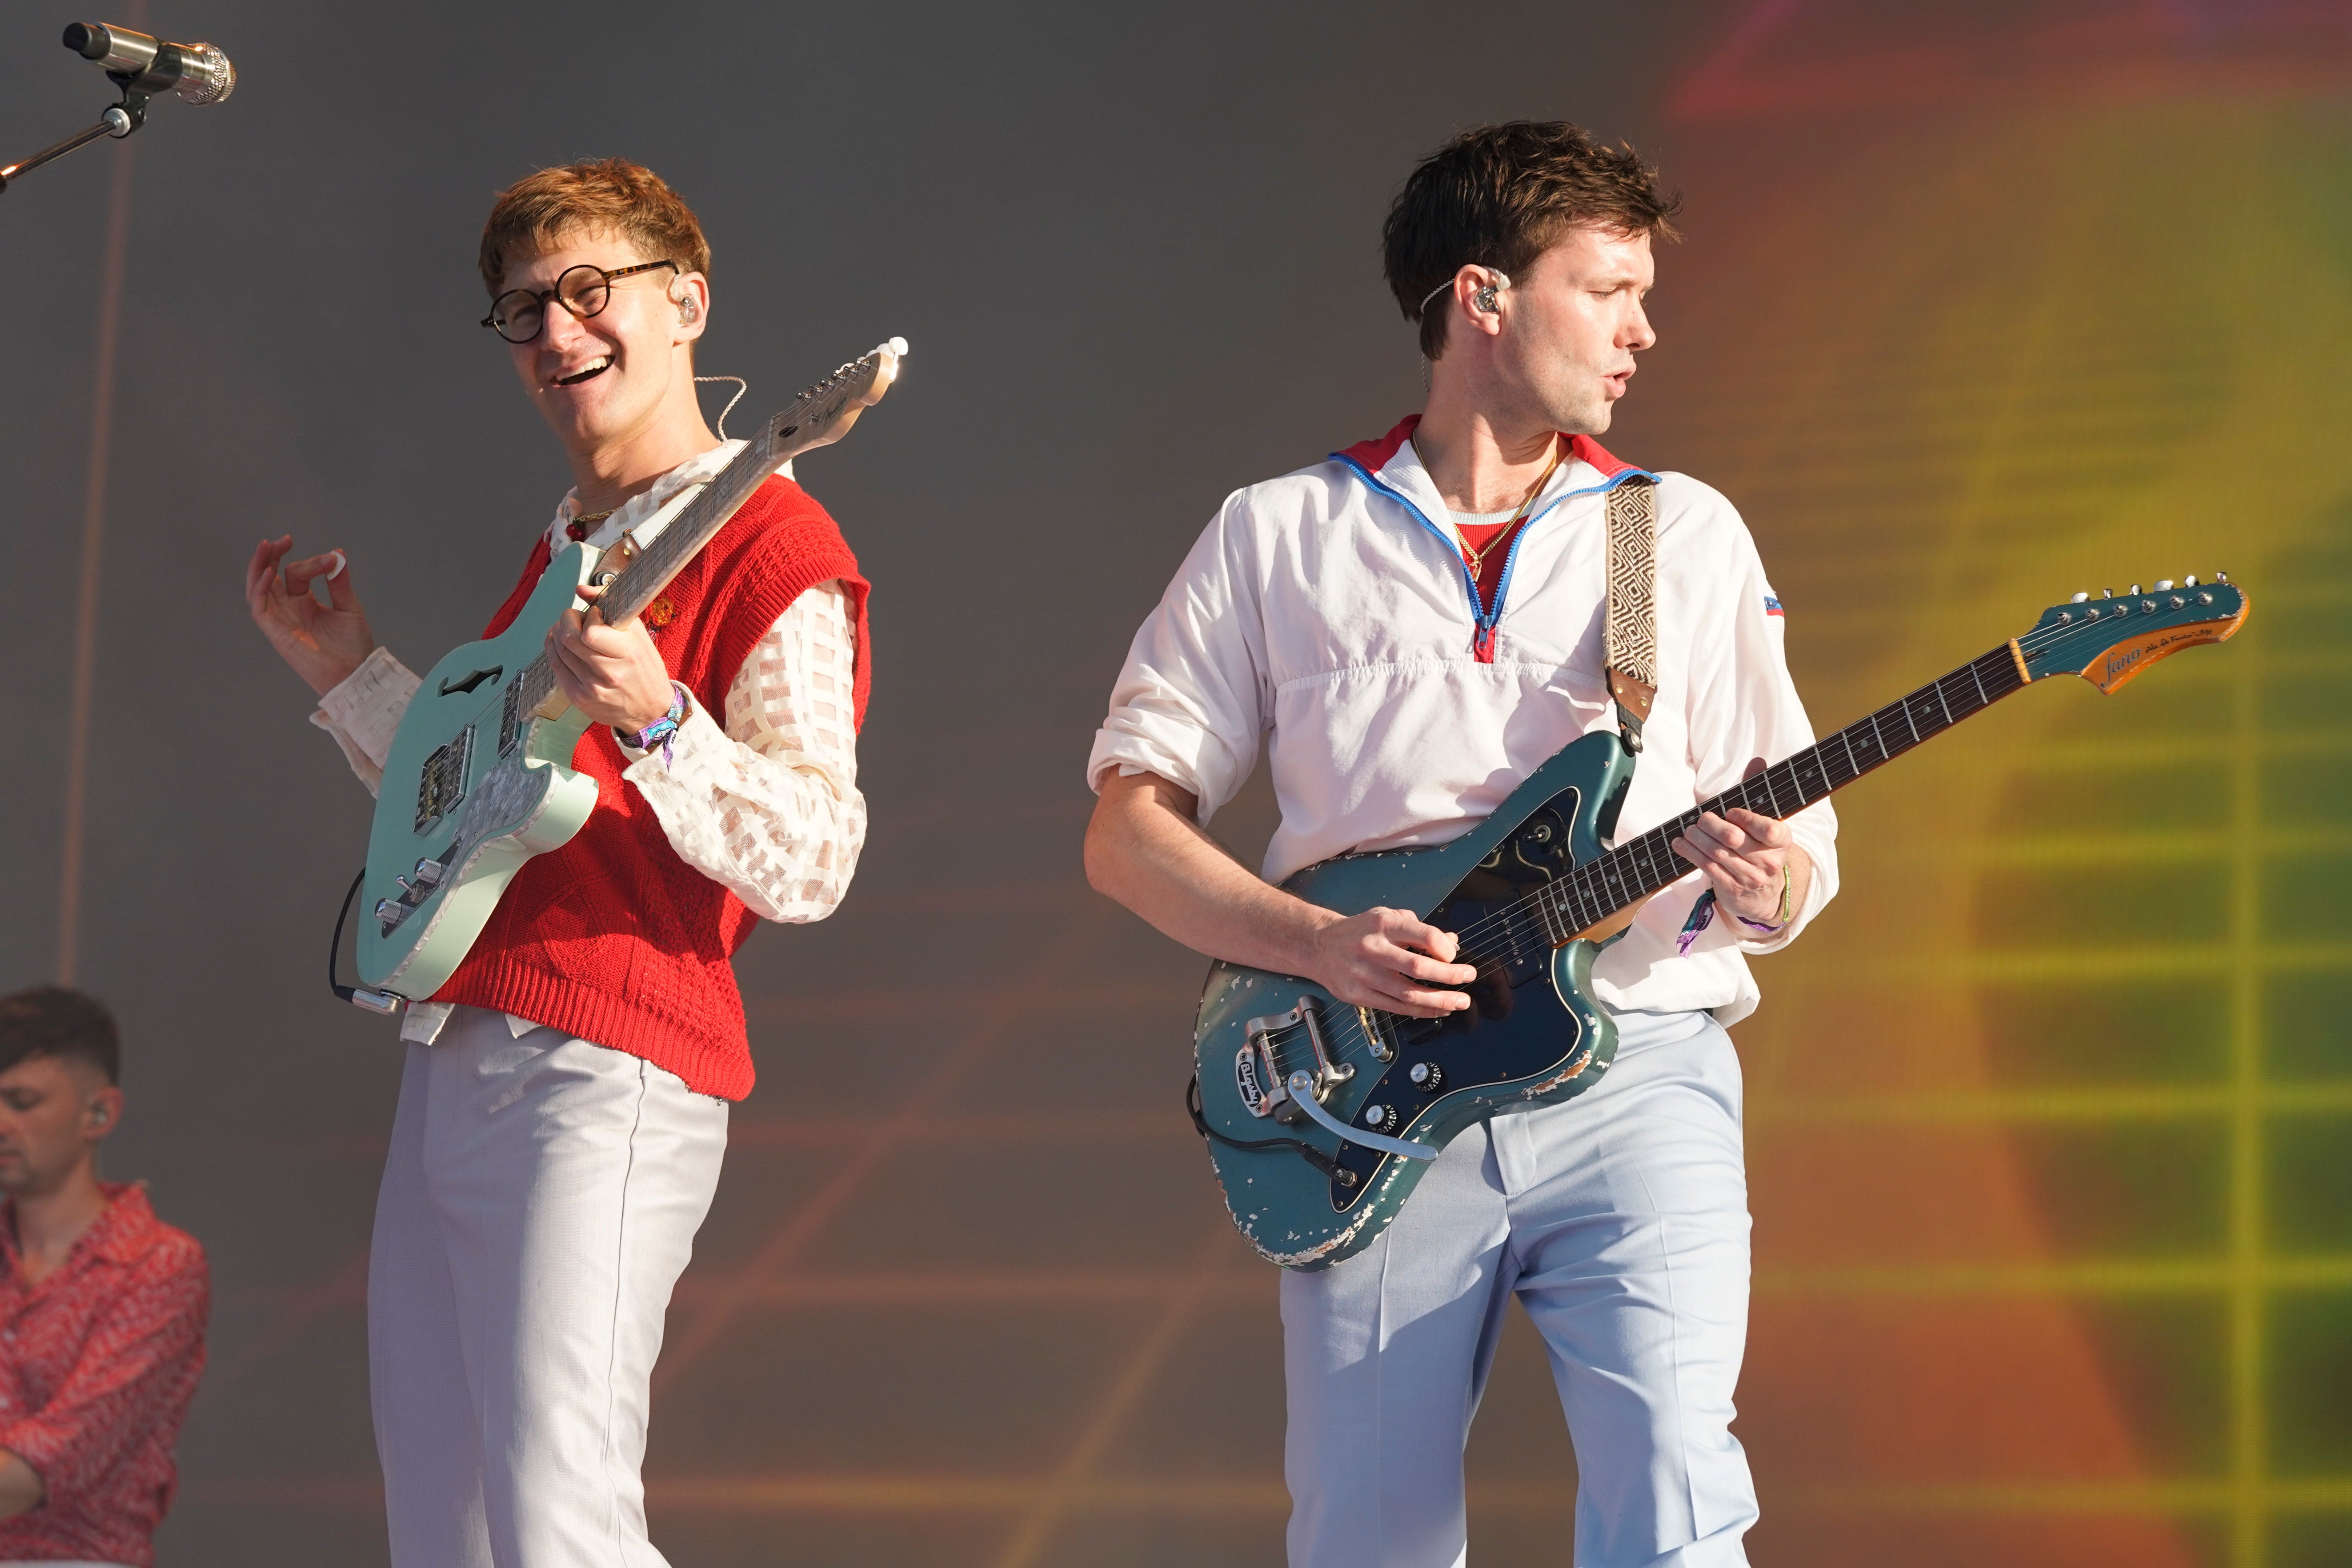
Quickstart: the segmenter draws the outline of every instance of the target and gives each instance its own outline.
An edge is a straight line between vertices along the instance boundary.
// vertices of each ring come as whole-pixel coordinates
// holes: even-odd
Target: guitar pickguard
[[[1210,1151],[1235,1222],[1264,1256],[1292,1268],[1324,1268],[1359,1251],[1385,1228],[1419,1180],[1426,1164],[1331,1136],[1289,1101],[1287,1083],[1307,1068],[1321,1109],[1349,1125],[1441,1149],[1465,1127],[1501,1110],[1571,1097],[1596,1082],[1613,1053],[1614,1029],[1585,992],[1596,944],[1580,940],[1556,946],[1521,901],[1600,852],[1633,769],[1615,736],[1600,734],[1574,742],[1536,772],[1481,826],[1445,846],[1344,856],[1304,870],[1284,885],[1305,899],[1348,915],[1376,906],[1409,908],[1462,937],[1480,973],[1466,989],[1474,1005],[1442,1019],[1423,1020],[1354,1009],[1304,980],[1220,963],[1212,968],[1196,1037],[1203,1122],[1218,1135]]]
[[[1486,1089],[1537,1078],[1563,1061],[1585,1058],[1583,1026],[1563,1003],[1551,982],[1553,946],[1530,935],[1477,967],[1478,978],[1465,988],[1473,1006],[1439,1019],[1389,1019],[1394,1058],[1365,1091],[1365,1104],[1384,1110],[1376,1129],[1395,1135],[1412,1129],[1454,1092]],[[1436,927],[1463,936],[1502,925],[1503,913],[1570,868],[1567,845],[1578,792],[1571,789],[1565,799],[1541,807],[1473,870],[1452,894],[1425,917]],[[1329,1191],[1334,1211],[1349,1208],[1374,1187],[1381,1165],[1400,1158],[1349,1145],[1339,1152],[1336,1163],[1360,1178],[1352,1186],[1335,1177]]]
[[[446,981],[488,918],[508,884],[530,857],[568,841],[595,806],[595,781],[568,766],[586,723],[573,711],[553,720],[534,716],[519,699],[522,674],[542,647],[545,631],[571,607],[575,586],[594,563],[594,554],[577,544],[556,557],[505,633],[451,652],[421,682],[386,759],[363,884],[357,956],[364,984],[412,1000],[428,998]]]

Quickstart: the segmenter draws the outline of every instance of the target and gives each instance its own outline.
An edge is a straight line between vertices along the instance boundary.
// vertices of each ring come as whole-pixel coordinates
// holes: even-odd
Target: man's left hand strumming
[[[1789,923],[1794,911],[1803,907],[1811,881],[1811,862],[1805,850],[1794,843],[1790,829],[1783,822],[1735,806],[1727,818],[1703,812],[1688,832],[1672,841],[1675,853],[1704,872],[1720,906],[1741,922],[1747,936],[1767,936]]]
[[[591,721],[630,734],[640,734],[668,714],[675,699],[672,678],[642,619],[633,617],[614,625],[576,608],[549,632],[546,643],[551,670],[567,698]],[[604,593],[604,588],[583,585],[578,593],[592,607]]]

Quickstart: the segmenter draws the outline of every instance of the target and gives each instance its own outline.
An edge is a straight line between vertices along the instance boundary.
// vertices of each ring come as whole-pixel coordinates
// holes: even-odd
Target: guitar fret
[[[1523,918],[1534,913],[1549,944],[1562,943],[1685,877],[1693,869],[1672,851],[1673,840],[1688,832],[1704,811],[1720,814],[1736,806],[1784,821],[2028,683],[2018,675],[2007,645],[1989,652],[1699,805],[1574,868],[1568,875],[1531,896],[1532,911],[1523,906],[1502,918],[1516,947]],[[1877,753],[1874,761],[1857,749],[1857,740]],[[1903,719],[1890,741],[1890,716]]]
[[[1636,877],[1623,880],[1620,888],[1621,901],[1619,907],[1644,894],[1656,881],[1659,838],[1655,830],[1634,840],[1635,866]]]
[[[765,426],[680,511],[657,538],[614,580],[606,593],[615,618],[624,620],[643,611],[725,525],[745,499],[765,481],[772,466],[773,445]]]

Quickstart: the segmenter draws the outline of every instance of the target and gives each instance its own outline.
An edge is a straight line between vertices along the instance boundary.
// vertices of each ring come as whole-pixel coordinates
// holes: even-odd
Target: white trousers
[[[433,1045],[409,1044],[371,1250],[368,1308],[373,1409],[395,1568],[664,1568],[646,1534],[641,1474],[653,1372],[670,1295],[714,1194],[725,1147],[728,1107],[643,1060],[542,1028],[515,1038],[502,1014],[461,1007]]]
[[[1727,1428],[1745,1338],[1749,1261],[1738,1062],[1727,1034],[1706,1014],[1620,1015],[1621,1051],[1602,1082],[1574,1102],[1494,1117],[1457,1137],[1434,1163],[1386,1234],[1365,1251],[1323,1272],[1286,1272],[1282,1281],[1288,1408],[1289,1560],[1294,1568],[1458,1568],[1468,1562],[1462,1455],[1511,1295],[1517,1295],[1545,1342],[1577,1456],[1576,1568],[1720,1568],[1746,1563],[1741,1539],[1758,1515],[1745,1454]]]

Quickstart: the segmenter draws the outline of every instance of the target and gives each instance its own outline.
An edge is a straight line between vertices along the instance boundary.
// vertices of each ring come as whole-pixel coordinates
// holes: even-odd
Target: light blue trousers
[[[1728,1035],[1705,1013],[1620,1015],[1621,1049],[1602,1082],[1574,1102],[1496,1117],[1459,1135],[1433,1165],[1387,1233],[1365,1251],[1324,1272],[1286,1272],[1281,1284],[1288,1399],[1289,1561],[1293,1568],[1458,1568],[1468,1562],[1462,1455],[1512,1294],[1518,1296],[1545,1342],[1577,1456],[1576,1568],[1724,1568],[1747,1563],[1741,1540],[1758,1514],[1745,1453],[1727,1429],[1745,1338],[1750,1264],[1738,1062]]]

